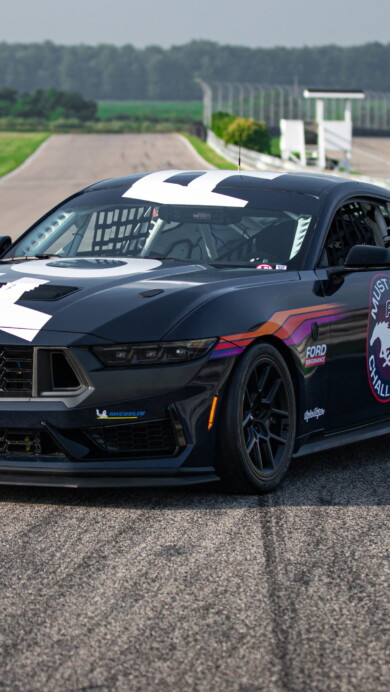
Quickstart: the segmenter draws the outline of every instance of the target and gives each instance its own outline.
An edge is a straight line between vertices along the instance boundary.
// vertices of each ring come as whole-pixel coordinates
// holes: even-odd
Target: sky
[[[205,39],[225,44],[267,48],[276,46],[297,47],[336,44],[340,46],[360,45],[375,41],[386,44],[390,42],[390,0],[312,0],[16,0],[0,0],[1,19],[0,26],[0,41],[27,43],[47,40],[64,45],[107,43],[117,45],[131,44],[138,48],[153,44],[165,47],[184,44],[194,39]]]

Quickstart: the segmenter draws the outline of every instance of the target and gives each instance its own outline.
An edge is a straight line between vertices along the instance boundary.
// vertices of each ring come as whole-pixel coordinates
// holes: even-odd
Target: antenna
[[[240,132],[239,139],[239,145],[238,162],[238,171],[242,170],[241,169],[241,136],[242,136]]]

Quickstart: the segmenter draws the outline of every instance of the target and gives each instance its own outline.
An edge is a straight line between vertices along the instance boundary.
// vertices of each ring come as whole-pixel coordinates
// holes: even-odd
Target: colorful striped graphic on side
[[[267,322],[257,329],[250,332],[226,335],[220,338],[210,358],[216,358],[232,356],[241,354],[252,342],[262,336],[272,335],[282,340],[288,345],[298,345],[310,333],[313,322],[322,323],[331,322],[345,318],[344,306],[337,304],[327,304],[320,306],[312,306],[284,311],[275,312]]]

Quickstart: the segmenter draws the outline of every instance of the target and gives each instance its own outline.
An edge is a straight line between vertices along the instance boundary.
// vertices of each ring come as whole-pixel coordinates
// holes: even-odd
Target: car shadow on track
[[[274,492],[264,495],[236,495],[227,493],[220,483],[199,484],[195,486],[172,488],[132,488],[80,489],[10,486],[0,486],[0,503],[20,503],[93,507],[160,510],[201,510],[258,507],[341,506],[390,506],[390,436],[381,439],[353,445],[294,460],[284,481]]]

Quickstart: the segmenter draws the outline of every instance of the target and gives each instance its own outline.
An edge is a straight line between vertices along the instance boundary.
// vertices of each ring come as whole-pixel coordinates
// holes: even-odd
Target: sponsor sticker
[[[316,407],[313,409],[305,411],[304,416],[304,421],[308,424],[309,420],[314,419],[319,420],[317,419],[325,414],[325,410],[322,408]]]
[[[130,419],[137,419],[144,416],[146,412],[144,411],[109,411],[108,413],[106,409],[101,410],[96,409],[96,420],[107,420]]]
[[[367,338],[367,370],[370,388],[373,395],[379,402],[385,403],[390,401],[390,275],[378,274],[372,280],[370,291],[368,323]]]
[[[278,265],[280,264],[273,265],[266,263],[262,264],[256,265],[256,269],[260,269],[277,270],[287,270],[287,265]]]
[[[327,344],[320,344],[307,347],[306,352],[305,367],[307,368],[325,364],[326,360]]]

